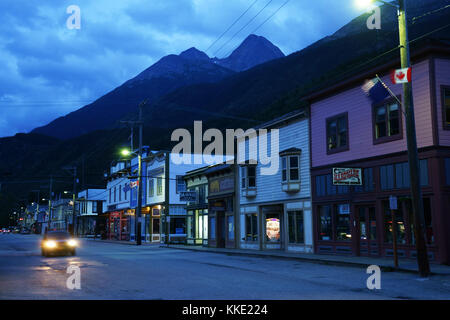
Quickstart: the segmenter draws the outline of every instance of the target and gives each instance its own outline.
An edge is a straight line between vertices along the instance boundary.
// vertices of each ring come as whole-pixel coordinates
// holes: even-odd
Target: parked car
[[[71,254],[73,257],[76,253],[76,247],[78,246],[78,242],[66,231],[50,231],[45,234],[41,243],[41,252],[43,256],[48,256],[51,254],[55,254],[60,253]]]

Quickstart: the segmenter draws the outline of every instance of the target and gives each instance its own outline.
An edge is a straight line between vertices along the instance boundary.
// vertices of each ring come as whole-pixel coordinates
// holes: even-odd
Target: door
[[[361,206],[357,207],[356,224],[358,244],[359,254],[362,256],[379,256],[379,250],[377,240],[377,226],[375,210],[375,206]]]
[[[226,229],[225,212],[223,211],[217,211],[217,247],[222,248],[226,247],[225,246]]]

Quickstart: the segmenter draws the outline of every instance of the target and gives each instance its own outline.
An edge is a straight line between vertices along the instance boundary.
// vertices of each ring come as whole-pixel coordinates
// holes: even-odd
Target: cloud
[[[88,0],[53,1],[49,0],[1,0],[0,5],[0,18],[2,25],[0,32],[0,58],[1,63],[0,82],[0,136],[12,135],[18,132],[27,132],[81,107],[93,101],[138,74],[165,55],[173,53],[177,54],[193,46],[205,51],[210,45],[252,2],[245,0],[131,0],[124,1]],[[256,32],[279,46],[286,55],[297,51],[327,35],[331,34],[357,14],[350,3],[343,4],[339,1],[317,0],[312,3],[308,0],[292,0]],[[221,50],[219,56],[231,51],[255,28],[273,13],[286,0],[273,0],[267,8],[246,28]],[[258,0],[254,7],[206,54],[213,56],[215,51],[250,20],[270,0]],[[68,30],[66,26],[66,8],[73,3],[81,8],[81,30]]]

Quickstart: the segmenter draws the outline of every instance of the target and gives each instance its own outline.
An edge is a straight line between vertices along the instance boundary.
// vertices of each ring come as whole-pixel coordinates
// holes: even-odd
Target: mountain
[[[213,61],[217,64],[237,72],[244,71],[260,64],[270,61],[274,59],[281,58],[285,56],[281,50],[264,37],[251,34],[245,39],[238,48],[233,51],[229,57],[222,59],[214,58]]]
[[[229,128],[247,128],[302,107],[302,97],[314,91],[335,84],[360,72],[399,58],[399,52],[391,49],[398,45],[398,32],[395,26],[390,28],[383,21],[381,30],[367,30],[365,20],[371,14],[367,13],[355,19],[335,33],[299,51],[282,58],[272,60],[240,72],[233,72],[217,81],[203,82],[181,86],[151,101],[144,111],[144,143],[154,149],[171,149],[170,135],[175,128],[192,128],[193,120],[203,120],[204,127]],[[28,180],[57,173],[65,165],[85,163],[86,184],[103,184],[103,172],[118,155],[117,150],[128,143],[129,128],[112,128],[94,131],[62,141],[40,135],[30,134],[0,139],[0,180],[3,192],[21,195],[33,189],[38,189],[40,184],[6,184],[8,180]],[[450,9],[435,11],[449,3],[445,0],[409,1],[409,33],[412,51],[419,49],[431,41],[450,44],[449,28],[444,28],[450,20]],[[150,81],[146,77],[156,76],[150,79],[162,79],[156,67],[140,74],[141,78],[124,84],[121,88],[123,95],[116,98],[122,100],[127,93],[130,101],[138,92],[143,97],[147,92],[144,85]],[[193,48],[184,52],[182,59],[192,59],[200,64],[207,63],[205,56]],[[54,188],[69,188],[72,180],[69,174],[66,186],[62,183]],[[393,8],[382,6],[382,17]],[[132,113],[123,115],[135,119],[136,115]],[[141,87],[142,93],[135,89]],[[0,206],[0,212],[6,212]],[[430,11],[435,12],[425,16]]]
[[[62,139],[68,139],[97,130],[109,128],[115,126],[120,119],[136,110],[139,103],[143,100],[156,101],[161,97],[181,87],[202,83],[215,83],[235,73],[276,58],[284,56],[282,52],[265,38],[254,35],[250,35],[228,58],[220,60],[210,58],[203,52],[195,48],[191,48],[178,55],[171,54],[162,58],[157,62],[136,76],[92,103],[55,120],[44,126],[34,129],[32,133],[42,134]]]

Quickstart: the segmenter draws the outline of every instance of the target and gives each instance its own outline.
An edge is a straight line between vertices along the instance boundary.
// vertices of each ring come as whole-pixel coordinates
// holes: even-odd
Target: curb
[[[289,260],[299,260],[312,263],[327,265],[341,266],[356,267],[362,267],[366,268],[370,265],[366,263],[357,262],[343,261],[322,259],[311,257],[311,258],[296,256],[289,256],[275,255],[267,253],[268,254],[242,252],[238,251],[229,252],[210,249],[202,250],[202,249],[183,247],[178,247],[167,245],[161,245],[160,248],[166,248],[186,250],[194,251],[199,252],[206,252],[223,254],[232,255],[249,256],[267,258],[275,258]],[[379,266],[381,270],[387,272],[400,272],[416,274],[418,273],[418,271],[399,267],[400,268],[396,268],[392,266],[380,265]],[[443,273],[430,272],[430,275],[434,275],[449,276],[449,274]]]

